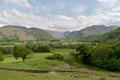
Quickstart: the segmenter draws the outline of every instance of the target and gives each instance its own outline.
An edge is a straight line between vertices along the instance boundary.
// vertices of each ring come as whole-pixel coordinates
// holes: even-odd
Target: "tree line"
[[[28,44],[30,45],[27,44],[26,45],[22,45],[16,46],[12,47],[14,46],[6,47],[0,47],[0,61],[3,61],[4,59],[4,55],[12,54],[14,58],[15,56],[15,59],[22,58],[23,61],[28,58],[29,58],[29,54],[30,56],[33,52],[34,53],[38,52],[36,53],[43,52],[50,52],[51,50],[51,49],[48,45],[38,44],[33,44],[35,45],[31,44],[32,45]]]
[[[91,47],[87,46],[84,44],[80,45],[76,50],[76,52],[70,54],[75,58],[75,59],[78,63],[81,62],[88,65],[93,66],[95,66],[103,69],[120,71],[120,42],[115,42],[117,43],[107,44],[100,44],[95,47]]]

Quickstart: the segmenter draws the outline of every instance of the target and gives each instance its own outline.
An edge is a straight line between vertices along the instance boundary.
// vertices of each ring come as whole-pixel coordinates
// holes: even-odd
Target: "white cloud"
[[[113,10],[111,11],[116,12],[120,12],[120,6],[117,6],[111,9]]]
[[[28,8],[32,8],[32,5],[27,1],[29,0],[6,0],[7,3],[10,3],[21,6],[24,6]]]
[[[65,31],[70,30],[68,31],[78,30],[82,29],[88,26],[93,25],[103,24],[107,25],[110,24],[108,25],[119,23],[120,19],[120,12],[116,12],[107,14],[103,14],[101,13],[87,16],[83,15],[79,15],[74,17],[63,15],[57,15],[51,18],[53,19],[48,21],[48,19],[42,17],[29,14],[24,13],[19,11],[15,9],[12,9],[14,10],[7,12],[8,11],[4,11],[4,13],[1,17],[0,15],[0,25],[17,25],[31,27],[35,27],[45,29],[49,29],[58,30]]]
[[[118,0],[97,0],[100,2],[116,2],[120,0]]]
[[[59,15],[55,16],[53,21],[50,23],[52,23],[52,27],[51,28],[58,30],[64,31],[69,30],[71,31],[76,29],[78,26],[78,25],[77,21],[73,18],[69,16],[62,15]]]
[[[58,15],[56,16],[55,17],[55,18],[61,20],[65,20],[72,21],[73,19],[73,18],[63,15]]]
[[[109,9],[115,7],[115,6],[118,2],[120,0],[99,0],[97,1],[101,4],[97,6],[101,6],[99,7],[104,8],[108,9],[109,7]]]
[[[39,6],[41,7],[36,7],[32,8],[30,12],[32,13],[30,14],[33,14],[38,13],[39,15],[39,13],[48,11],[48,8],[45,6]]]
[[[77,5],[74,7],[73,5],[72,12],[77,13],[78,13],[78,14],[83,12],[84,10],[85,12],[86,7],[82,5]]]
[[[36,16],[31,14],[23,13],[25,12],[20,12],[19,10],[13,9],[10,11],[4,11],[2,15],[0,15],[0,26],[5,25],[5,24],[8,25],[17,25],[31,27],[36,27],[45,29],[49,29],[65,31],[70,30],[68,31],[79,30],[88,26],[93,25],[97,25],[101,24],[108,25],[113,25],[117,24],[120,25],[120,6],[118,6],[112,7],[110,11],[108,10],[105,9],[107,8],[103,8],[101,9],[98,4],[98,6],[95,10],[94,14],[88,15],[89,16],[81,15],[80,14],[75,16],[59,15],[53,15],[46,18],[40,16]],[[46,9],[45,7],[44,9]]]
[[[14,10],[7,12],[9,11],[5,11],[2,13],[5,13],[1,16],[2,18],[2,24],[5,25],[16,25],[30,27],[36,27],[44,29],[48,29],[59,30],[63,31],[70,30],[70,31],[78,29],[79,24],[78,23],[75,19],[76,18],[69,17],[71,16],[59,15],[55,16],[53,20],[48,21],[48,19],[42,17],[29,14],[24,13],[19,11],[15,9],[12,9]]]
[[[48,28],[49,24],[48,20],[44,19],[41,17],[28,14],[21,12],[15,9],[11,10],[13,11],[8,12],[4,11],[4,16],[3,14],[2,18],[5,19],[3,20],[4,22],[6,25],[17,25],[31,27],[45,28]],[[4,20],[8,20],[6,21],[5,22]]]

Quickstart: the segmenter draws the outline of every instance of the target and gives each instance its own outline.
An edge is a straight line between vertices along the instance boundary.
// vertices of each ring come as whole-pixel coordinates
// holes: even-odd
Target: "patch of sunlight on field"
[[[8,57],[4,59],[5,60],[1,62],[5,63],[9,63],[14,62],[19,62],[23,60],[20,58],[17,60],[13,57]]]
[[[53,54],[50,53],[34,53],[31,59],[33,60],[40,59],[44,59],[48,56]]]
[[[52,53],[33,53],[30,59],[25,59],[27,60],[23,61],[22,60],[20,57],[17,61],[12,55],[6,56],[4,61],[0,62],[0,67],[3,67],[16,68],[31,69],[52,69],[57,67],[58,69],[58,66],[62,67],[63,66],[64,68],[64,65],[68,64],[63,61],[51,60],[46,59],[47,56],[52,55]]]

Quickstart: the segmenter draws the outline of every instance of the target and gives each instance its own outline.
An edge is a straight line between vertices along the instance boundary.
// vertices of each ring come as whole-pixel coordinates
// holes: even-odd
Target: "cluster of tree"
[[[37,44],[25,44],[27,45],[17,46],[12,47],[14,46],[2,47],[0,47],[0,61],[3,61],[4,60],[4,56],[3,55],[9,54],[13,54],[13,55],[16,59],[21,58],[22,58],[23,61],[28,58],[28,54],[29,55],[33,52],[50,52],[51,51],[51,47],[49,45]]]
[[[73,44],[69,43],[65,44],[61,42],[55,42],[51,43],[53,42],[49,43],[35,43],[29,42],[24,46],[26,47],[33,51],[34,52],[50,52],[52,48],[53,49],[75,49],[80,45],[77,43]]]
[[[117,42],[110,45],[106,44],[101,44],[95,47],[89,47],[83,44],[81,45],[77,48],[75,53],[72,53],[72,54],[76,60],[78,62],[82,61],[84,63],[89,65],[98,67],[103,69],[114,70],[119,70],[120,72],[120,42]]]
[[[49,43],[49,44],[51,47],[52,48],[65,49],[65,48],[68,49],[75,49],[80,45],[78,44],[64,44],[60,42],[56,43]]]
[[[0,52],[1,50],[2,54],[12,54],[13,52],[13,47],[9,46],[11,47],[7,46],[9,47],[0,47]]]
[[[23,61],[28,58],[28,54],[29,55],[33,52],[31,50],[23,46],[16,46],[14,47],[0,47],[0,61],[3,61],[4,59],[4,55],[9,54],[13,54],[13,55],[16,59],[21,58],[22,58]]]
[[[49,45],[43,44],[39,44],[29,43],[25,45],[25,47],[33,51],[34,52],[50,52],[51,51],[51,47]]]
[[[13,47],[0,47],[0,61],[3,61],[4,60],[4,56],[3,55],[9,54],[13,54]]]

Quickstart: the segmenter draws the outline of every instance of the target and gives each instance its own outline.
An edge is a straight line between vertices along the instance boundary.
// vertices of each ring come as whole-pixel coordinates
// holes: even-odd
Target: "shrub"
[[[64,58],[62,55],[54,53],[53,55],[45,57],[47,58],[45,59],[56,60],[63,60]]]
[[[90,62],[84,62],[86,61],[90,61],[88,59],[90,58],[87,57],[88,55],[89,48],[84,44],[83,44],[79,45],[79,46],[76,50],[76,52],[71,54],[73,57],[74,55],[74,57],[77,62],[81,62],[82,59],[82,62],[88,63]]]
[[[13,54],[13,47],[4,47],[3,50],[3,54]]]
[[[0,61],[3,61],[4,59],[2,52],[0,52]]]
[[[117,70],[118,71],[119,70],[120,72],[120,59],[113,58],[108,60],[106,66],[105,64],[106,69],[113,70]]]

